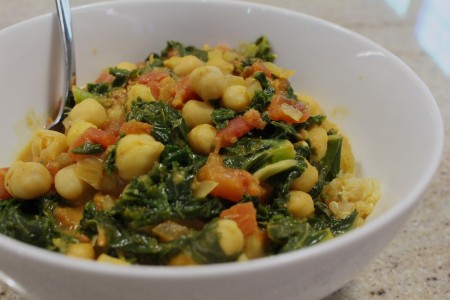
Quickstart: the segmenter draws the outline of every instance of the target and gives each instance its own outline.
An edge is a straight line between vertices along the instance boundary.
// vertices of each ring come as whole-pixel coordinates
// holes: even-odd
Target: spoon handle
[[[71,87],[76,84],[76,78],[75,55],[72,28],[72,22],[70,4],[70,0],[55,0],[57,11],[58,19],[60,27],[63,44],[65,64],[64,73],[64,77],[63,94],[58,113],[54,121],[50,124],[49,129],[59,130],[62,127],[60,123],[62,122],[64,111]]]

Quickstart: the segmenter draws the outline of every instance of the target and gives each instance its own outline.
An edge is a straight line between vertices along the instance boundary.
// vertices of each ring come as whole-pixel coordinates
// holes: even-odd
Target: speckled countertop
[[[450,124],[445,121],[450,119],[450,1],[443,0],[265,0],[252,0],[256,2],[274,5],[303,12],[331,21],[367,37],[385,47],[399,57],[415,71],[427,84],[440,106],[445,126],[445,146],[442,164],[437,173],[421,204],[397,236],[380,255],[371,262],[359,275],[340,290],[329,296],[325,300],[382,299],[450,299],[450,151],[449,144]],[[54,0],[0,0],[0,29],[34,16],[54,11]],[[0,300],[22,299],[6,286],[0,283]],[[98,0],[72,0],[72,6],[98,2]]]

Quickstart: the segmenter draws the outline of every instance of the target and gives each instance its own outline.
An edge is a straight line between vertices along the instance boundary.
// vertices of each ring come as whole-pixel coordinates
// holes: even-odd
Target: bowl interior
[[[213,45],[222,43],[237,47],[241,42],[252,41],[262,35],[266,35],[278,56],[277,65],[297,71],[291,81],[295,89],[316,98],[330,117],[350,139],[361,175],[377,178],[382,184],[384,194],[379,206],[397,215],[407,206],[413,206],[431,179],[438,165],[442,149],[442,124],[438,108],[428,89],[410,69],[386,50],[368,40],[335,25],[298,13],[266,6],[226,1],[119,1],[74,9],[73,19],[77,65],[77,81],[79,85],[95,80],[103,68],[125,61],[141,61],[151,52],[159,52],[169,39],[200,47],[206,43]],[[62,59],[59,34],[55,15],[45,15],[0,31],[0,112],[0,135],[5,142],[0,150],[0,167],[8,166],[29,138],[32,129],[43,125],[46,119],[55,109],[55,104],[61,92]],[[381,213],[373,222],[384,217]]]

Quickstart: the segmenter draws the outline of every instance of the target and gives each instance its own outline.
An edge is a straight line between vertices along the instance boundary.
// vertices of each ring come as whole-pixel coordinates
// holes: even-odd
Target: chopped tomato
[[[48,170],[53,178],[60,169],[61,169],[61,164],[56,161],[44,161],[46,162],[40,161]]]
[[[268,108],[269,118],[275,121],[283,121],[289,124],[300,123],[305,122],[309,117],[309,113],[307,107],[302,102],[290,99],[284,96],[280,95],[275,95],[272,100]]]
[[[251,109],[245,113],[241,116],[239,116],[229,121],[226,127],[217,131],[216,138],[217,136],[217,142],[219,147],[225,147],[237,142],[238,139],[246,134],[254,128],[261,129],[265,127],[266,123],[262,120],[259,112],[253,109]]]
[[[8,192],[5,187],[5,177],[8,170],[8,168],[0,168],[0,200],[4,200],[10,198],[11,196]]]
[[[252,65],[254,73],[259,72],[264,72],[267,78],[272,78],[271,72],[264,66],[262,62],[254,62]]]
[[[244,203],[239,203],[234,205],[228,209],[223,211],[220,215],[221,218],[234,220],[238,225],[244,236],[250,235],[258,230],[258,226],[256,218],[256,210],[252,202],[248,202]]]
[[[122,124],[125,122],[123,119],[118,119],[120,120],[114,120],[106,122],[103,126],[102,129],[109,134],[115,136],[119,136]]]
[[[108,83],[112,82],[115,78],[114,76],[107,71],[103,71],[96,80],[95,83]]]
[[[273,80],[273,85],[275,89],[275,94],[286,94],[288,90],[291,86],[289,81],[286,79],[282,78],[278,78],[278,79]]]
[[[87,142],[99,144],[105,149],[116,142],[117,138],[118,137],[114,136],[103,130],[95,128],[88,128],[76,139],[69,149],[68,154],[73,160],[77,161],[81,159],[85,158],[92,155],[82,154],[77,154],[71,153],[73,149],[82,145]]]
[[[169,76],[165,78],[159,83],[159,97],[156,99],[161,100],[170,103],[174,98],[175,94],[175,90],[176,80]]]
[[[140,76],[137,80],[138,83],[145,85],[151,88],[152,95],[157,99],[161,98],[160,97],[161,84],[163,80],[169,76],[169,73],[165,71],[151,71]]]
[[[221,156],[215,153],[211,153],[205,165],[201,168],[197,174],[197,179],[200,181],[214,181],[219,184],[212,190],[211,195],[229,200],[235,202],[237,202],[241,200],[243,196],[247,194],[251,196],[260,197],[262,191],[258,181],[252,174],[245,170],[224,167]]]
[[[198,98],[197,94],[191,89],[190,88],[188,83],[189,77],[189,75],[187,75],[178,80],[174,87],[175,93],[174,101],[171,103],[173,107],[181,109],[185,102],[189,100]]]
[[[150,134],[153,127],[149,124],[144,122],[140,122],[135,120],[131,120],[131,121],[123,123],[121,127],[120,128],[120,133],[123,133],[127,135],[130,134]]]

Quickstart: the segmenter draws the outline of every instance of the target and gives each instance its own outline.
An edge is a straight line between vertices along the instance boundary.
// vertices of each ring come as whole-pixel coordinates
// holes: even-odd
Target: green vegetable
[[[98,250],[102,253],[106,253],[117,257],[119,252],[126,255],[129,258],[140,261],[140,256],[145,255],[145,261],[147,262],[158,263],[157,254],[161,247],[159,245],[156,239],[143,233],[128,228],[120,220],[115,218],[111,211],[107,211],[97,210],[92,202],[86,204],[83,214],[83,218],[80,224],[81,230],[92,239],[101,231],[106,241]]]
[[[235,261],[237,258],[237,256],[229,256],[224,253],[219,243],[220,239],[220,234],[216,231],[217,225],[217,218],[207,224],[198,234],[191,238],[189,245],[189,249],[195,261],[203,264],[218,263],[231,261]]]
[[[138,100],[132,103],[131,110],[127,117],[127,121],[134,120],[147,123],[153,125],[152,135],[161,143],[167,144],[186,145],[188,128],[180,112],[176,110],[163,101],[144,102],[139,97]]]
[[[245,57],[247,58],[246,65],[251,65],[254,59],[260,59],[266,61],[273,62],[277,56],[272,52],[272,48],[269,42],[265,36],[260,36],[254,43],[241,45],[241,49],[240,50]]]
[[[207,201],[203,201],[194,197],[190,187],[195,176],[189,171],[191,167],[180,167],[177,163],[173,163],[170,172],[166,166],[157,163],[148,175],[144,175],[134,179],[124,191],[122,195],[113,209],[116,215],[122,219],[129,227],[137,229],[147,226],[156,224],[167,219],[198,219],[203,220],[218,216],[224,208],[221,200],[217,199],[211,199]]]
[[[189,55],[193,55],[200,59],[201,60],[206,62],[208,59],[207,51],[201,50],[193,46],[185,46],[181,43],[176,41],[168,41],[165,49],[161,51],[161,57],[164,59],[168,58],[169,54],[174,51],[181,57]]]
[[[110,83],[106,82],[102,83],[88,83],[86,87],[87,91],[92,94],[99,95],[106,95],[109,91],[110,87]]]
[[[113,88],[114,87],[121,87],[125,86],[128,82],[128,80],[130,77],[131,72],[127,70],[118,68],[110,68],[109,71],[109,73],[115,77],[111,84]]]
[[[254,56],[261,59],[265,61],[272,62],[274,61],[276,57],[274,53],[272,51],[272,47],[269,42],[267,38],[264,36],[259,37],[255,42],[256,47],[257,45],[257,50]]]
[[[342,135],[332,135],[328,136],[327,149],[325,155],[316,167],[317,167],[319,174],[318,181],[311,191],[309,192],[313,198],[317,197],[321,192],[325,184],[326,184],[332,180],[336,177],[340,170],[340,162],[342,142]]]
[[[215,125],[217,129],[221,129],[227,126],[229,120],[233,119],[236,115],[236,113],[234,110],[227,108],[218,108],[213,111],[211,115],[212,120]]]
[[[264,113],[270,102],[275,92],[275,88],[270,84],[264,72],[256,72],[252,77],[256,79],[260,82],[261,86],[264,89],[261,91],[256,91],[253,97],[249,106],[249,108],[257,109],[260,113]]]
[[[223,149],[224,164],[229,167],[244,169],[253,172],[267,165],[288,159],[294,159],[296,154],[293,144],[287,140],[266,139],[252,138],[241,138],[238,142],[231,146]]]
[[[263,167],[256,171],[253,175],[258,179],[261,181],[263,181],[270,177],[294,167],[297,165],[298,161],[294,159],[285,159],[272,164],[267,165]]]
[[[334,236],[329,229],[316,229],[310,225],[305,221],[298,221],[292,217],[278,215],[271,219],[267,226],[267,232],[269,237],[275,244],[274,246],[277,252],[282,253],[291,251],[316,244],[322,241],[332,238]]]
[[[104,151],[103,147],[99,144],[94,143],[90,142],[85,142],[80,146],[73,149],[72,148],[72,153],[77,154],[98,154],[104,152]]]
[[[266,91],[265,94],[273,94],[275,90],[271,84],[269,82],[264,72],[260,71],[253,74],[252,77],[256,79],[260,82],[262,89]]]
[[[77,104],[84,100],[88,98],[98,99],[99,97],[99,96],[95,94],[82,89],[76,86],[72,86],[72,91],[75,103]]]
[[[50,196],[30,201],[18,201],[14,199],[6,200],[0,202],[0,233],[4,234],[8,236],[29,244],[53,250],[54,247],[52,241],[53,239],[62,236],[57,229],[57,223],[52,213],[58,201],[62,201],[56,196]]]
[[[108,153],[104,162],[103,167],[104,170],[107,175],[111,175],[117,170],[116,163],[116,150],[117,148],[115,144]]]
[[[358,215],[357,209],[350,214],[346,217],[342,219],[338,219],[334,216],[332,214],[324,203],[316,200],[315,205],[315,211],[314,216],[308,219],[308,223],[312,226],[317,229],[324,229],[329,228],[334,236],[340,235],[351,230],[355,228]]]

